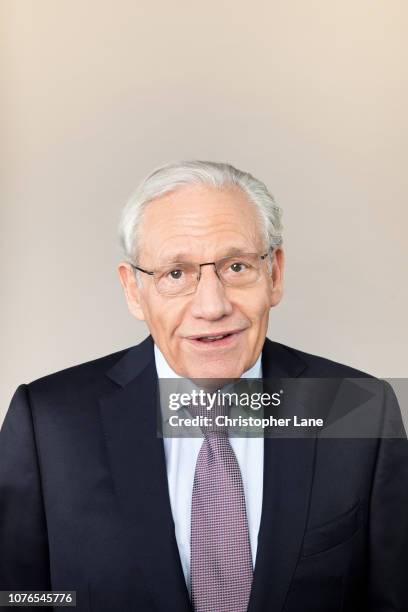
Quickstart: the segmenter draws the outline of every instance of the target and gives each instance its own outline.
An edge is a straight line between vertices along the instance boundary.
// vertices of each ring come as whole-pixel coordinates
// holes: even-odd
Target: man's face
[[[118,270],[131,313],[139,319],[146,321],[153,339],[174,371],[185,378],[237,378],[254,364],[262,349],[268,325],[269,309],[280,301],[282,294],[283,251],[275,251],[272,274],[266,260],[262,260],[260,279],[250,287],[223,286],[216,274],[214,266],[201,267],[201,277],[195,292],[188,295],[168,296],[158,293],[152,276],[141,273],[141,283],[137,284],[131,267],[123,261]],[[265,254],[267,248],[263,241],[254,207],[240,188],[232,187],[222,190],[204,186],[188,186],[153,201],[147,205],[141,221],[138,266],[150,271],[172,262],[185,262],[202,263],[215,261],[236,252]],[[205,336],[225,336],[222,340],[206,341]]]

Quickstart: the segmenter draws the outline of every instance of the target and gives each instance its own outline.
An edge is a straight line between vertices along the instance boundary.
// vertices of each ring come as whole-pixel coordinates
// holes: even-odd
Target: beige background
[[[116,241],[117,215],[132,190],[146,173],[161,162],[192,157],[230,162],[266,181],[284,211],[287,268],[285,300],[271,314],[269,337],[293,346],[341,361],[383,377],[407,376],[406,274],[407,268],[407,44],[408,3],[404,0],[272,0],[264,1],[150,2],[146,0],[3,0],[1,4],[2,132],[1,261],[1,359],[0,418],[4,415],[16,385],[65,367],[133,345],[146,335],[145,327],[128,315],[115,269],[120,256]]]

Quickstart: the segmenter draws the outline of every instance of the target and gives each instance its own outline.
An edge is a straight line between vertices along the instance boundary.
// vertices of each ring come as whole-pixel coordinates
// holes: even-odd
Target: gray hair
[[[260,221],[264,239],[269,248],[279,246],[282,242],[282,227],[281,220],[282,210],[276,203],[272,195],[264,184],[249,173],[240,170],[227,163],[223,163],[195,160],[186,161],[169,163],[157,168],[144,179],[129,199],[122,212],[119,224],[119,239],[124,254],[128,261],[135,262],[138,255],[138,246],[141,238],[139,229],[142,214],[148,203],[164,195],[190,185],[206,185],[221,189],[230,186],[239,186],[255,206]]]

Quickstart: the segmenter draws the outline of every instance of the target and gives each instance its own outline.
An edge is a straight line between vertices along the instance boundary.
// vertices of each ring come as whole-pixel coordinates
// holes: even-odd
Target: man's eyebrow
[[[171,253],[162,258],[161,263],[165,265],[169,263],[180,263],[196,261],[196,258],[193,258],[188,252],[182,251],[176,251],[178,252]],[[235,247],[231,247],[226,250],[221,252],[219,256],[216,257],[216,260],[222,259],[226,257],[237,255],[241,255],[247,253],[255,253],[257,249]]]
[[[184,262],[188,262],[192,260],[191,254],[190,256],[188,252],[187,252],[180,251],[172,253],[173,252],[171,252],[160,258],[161,263],[171,263],[180,262],[180,263]]]
[[[257,252],[255,248],[250,248],[230,247],[221,258],[223,257],[227,257],[237,255],[241,255],[247,253],[253,253]]]

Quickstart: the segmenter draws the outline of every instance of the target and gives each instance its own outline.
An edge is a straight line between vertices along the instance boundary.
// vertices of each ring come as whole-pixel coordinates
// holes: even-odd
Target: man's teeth
[[[200,338],[200,340],[205,341],[212,341],[224,338],[226,336],[224,335],[220,335],[218,336],[209,336]]]

